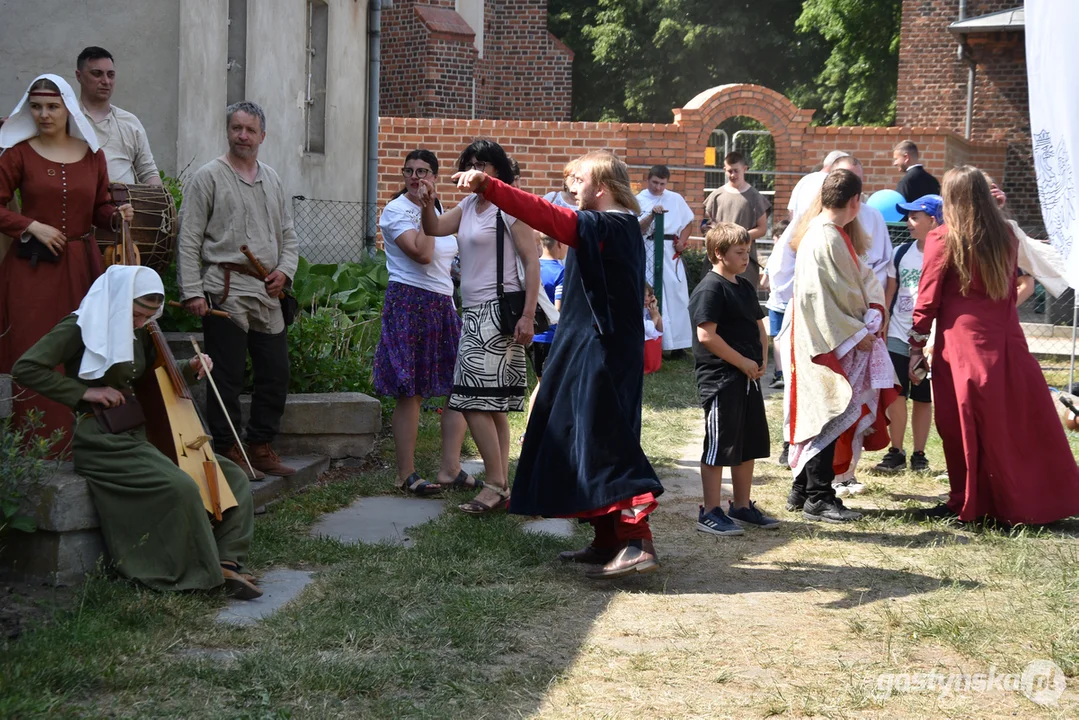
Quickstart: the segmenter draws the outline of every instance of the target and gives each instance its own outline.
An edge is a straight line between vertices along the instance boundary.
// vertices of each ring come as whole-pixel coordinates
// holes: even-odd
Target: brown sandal
[[[263,595],[263,591],[255,585],[253,575],[238,573],[239,567],[236,563],[227,561],[221,563],[221,569],[224,579],[224,586],[228,595],[234,598],[245,600],[253,600]]]
[[[510,494],[508,490],[496,487],[489,484],[483,489],[488,489],[497,494],[499,499],[490,505],[484,503],[478,500],[479,494],[471,500],[458,506],[461,511],[468,514],[476,515],[480,515],[500,510],[505,510],[508,506],[510,498]]]

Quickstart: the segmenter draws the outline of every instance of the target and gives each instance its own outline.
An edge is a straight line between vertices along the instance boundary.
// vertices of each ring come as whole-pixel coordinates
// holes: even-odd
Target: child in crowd
[[[910,203],[897,204],[897,210],[908,215],[906,220],[912,239],[895,250],[892,261],[897,283],[893,296],[886,298],[890,311],[887,345],[901,388],[900,396],[892,403],[887,412],[890,421],[889,432],[892,446],[874,470],[880,472],[895,473],[906,469],[907,459],[903,448],[907,421],[907,397],[912,401],[913,454],[910,459],[911,471],[927,472],[930,468],[924,451],[933,419],[930,383],[925,381],[912,385],[909,375],[910,349],[908,334],[912,325],[922,271],[924,247],[927,235],[943,222],[943,201],[940,195],[926,195]]]
[[[784,381],[779,354],[775,351],[773,339],[773,350],[774,372],[769,386],[773,389],[784,389]],[[774,339],[781,329],[785,312],[769,309],[768,313],[769,321],[769,330],[768,335]],[[789,225],[789,221],[783,220],[774,224],[772,232],[773,250],[779,246],[780,239]],[[762,289],[768,289],[768,278],[766,268],[762,270],[763,276]]]
[[[556,310],[561,310],[561,304],[564,274],[564,260],[568,247],[549,237],[537,232],[541,246],[540,269],[541,287],[553,304]],[[543,368],[552,344],[557,325],[552,325],[548,330],[533,337],[532,345],[527,349],[538,382],[530,397],[528,411],[530,416],[543,373]]]
[[[645,334],[645,357],[644,374],[649,374],[658,371],[662,364],[662,342],[663,324],[662,317],[653,287],[646,282],[645,287],[644,306],[643,311]]]
[[[695,330],[692,338],[699,395],[706,417],[704,448],[701,463],[701,473],[704,503],[699,510],[697,530],[722,536],[743,534],[745,526],[767,529],[777,529],[779,521],[764,514],[750,499],[755,458],[769,457],[769,433],[760,383],[767,365],[767,333],[763,321],[764,316],[753,284],[739,276],[749,265],[751,239],[746,230],[733,222],[715,223],[705,237],[705,248],[712,268],[695,288],[689,303],[691,320]],[[723,466],[731,467],[734,498],[725,514],[720,506]]]

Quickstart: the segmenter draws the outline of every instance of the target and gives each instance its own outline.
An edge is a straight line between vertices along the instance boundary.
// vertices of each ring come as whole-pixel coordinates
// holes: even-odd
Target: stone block
[[[95,570],[100,562],[103,567],[107,564],[107,554],[101,534],[96,528],[66,532],[56,532],[41,530],[31,533],[13,531],[4,536],[0,550],[0,562],[6,573],[16,579],[40,580],[53,585],[72,585],[81,582],[87,574]]]
[[[7,418],[12,414],[12,399],[11,376],[6,374],[0,374],[0,419]]]
[[[62,463],[38,485],[24,489],[25,494],[21,501],[21,512],[34,518],[38,530],[60,533],[96,529],[101,525],[85,479],[74,472],[71,463]]]
[[[282,420],[280,433],[274,446],[281,454],[317,454],[335,458],[366,455],[372,449],[374,440],[381,428],[381,407],[379,401],[361,393],[313,393],[289,395]],[[250,411],[250,396],[240,397],[245,425]]]

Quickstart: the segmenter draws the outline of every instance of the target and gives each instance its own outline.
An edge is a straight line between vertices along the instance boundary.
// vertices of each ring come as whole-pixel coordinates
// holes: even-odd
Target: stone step
[[[259,508],[285,495],[293,493],[315,482],[321,474],[329,469],[329,458],[322,455],[306,455],[302,456],[283,456],[281,460],[283,464],[296,469],[296,473],[287,477],[268,476],[262,481],[254,481],[250,483],[255,506]]]
[[[258,584],[264,593],[260,598],[248,601],[233,599],[217,613],[216,621],[234,625],[250,625],[275,613],[298,596],[306,586],[312,582],[313,578],[310,572],[284,568],[273,568],[262,576]]]
[[[410,546],[411,540],[407,531],[438,516],[444,508],[444,500],[380,496],[362,498],[347,507],[324,516],[311,528],[310,533],[313,537],[324,537],[334,539],[346,544],[371,543],[389,543]]]

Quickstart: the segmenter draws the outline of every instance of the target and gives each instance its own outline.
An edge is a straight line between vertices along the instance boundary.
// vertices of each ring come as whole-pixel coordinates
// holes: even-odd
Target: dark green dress
[[[152,364],[157,353],[146,330],[135,330],[134,362],[112,366],[101,380],[87,381],[77,378],[84,348],[76,316],[66,317],[17,361],[11,374],[17,383],[74,409],[77,415],[73,443],[75,471],[86,478],[99,515],[106,544],[118,573],[159,590],[211,589],[224,583],[219,561],[230,561],[244,567],[253,534],[253,503],[248,481],[242,469],[218,454],[217,459],[239,505],[224,512],[222,522],[213,523],[202,502],[196,482],[147,441],[145,428],[117,434],[103,433],[83,395],[88,387],[129,388]],[[187,362],[180,364],[190,382],[193,375]],[[53,370],[63,364],[65,374]]]

